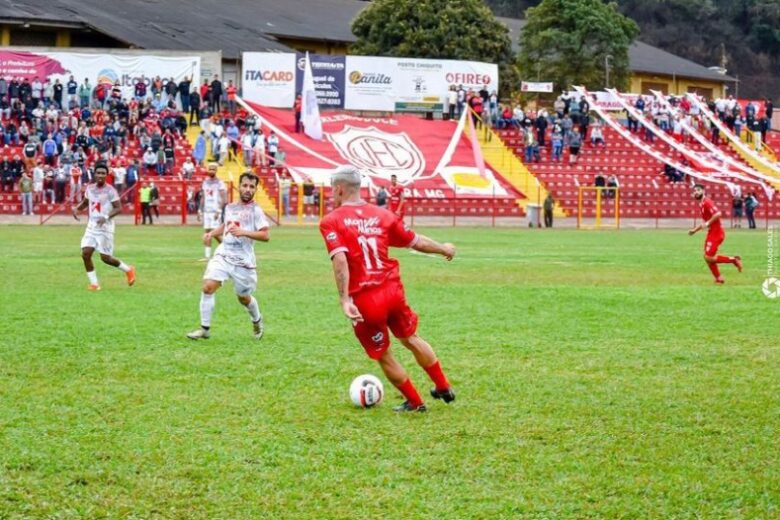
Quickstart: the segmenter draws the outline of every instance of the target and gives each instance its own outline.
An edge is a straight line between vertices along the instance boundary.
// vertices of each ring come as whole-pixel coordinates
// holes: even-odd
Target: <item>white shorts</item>
[[[204,280],[214,280],[223,283],[230,278],[233,281],[235,293],[240,296],[246,296],[250,295],[256,291],[257,281],[257,270],[234,265],[229,263],[221,255],[215,255],[209,261],[203,277]]]
[[[313,205],[314,203],[314,197],[313,195],[309,195],[309,196],[304,195],[304,204],[309,205]]]
[[[81,248],[89,247],[97,250],[100,254],[113,255],[114,241],[113,233],[105,231],[98,231],[87,229],[84,234],[81,241]]]
[[[221,214],[213,212],[204,212],[202,216],[203,222],[203,228],[207,230],[212,230],[217,228],[221,223]]]
[[[41,192],[43,189],[43,183],[41,182],[34,182],[33,185],[33,191],[37,193],[37,192]]]

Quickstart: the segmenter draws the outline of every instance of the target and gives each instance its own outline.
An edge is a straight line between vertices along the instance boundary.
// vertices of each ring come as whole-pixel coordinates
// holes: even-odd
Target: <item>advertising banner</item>
[[[603,91],[598,91],[594,92],[589,92],[589,95],[596,101],[598,108],[608,111],[622,111],[624,110],[619,100],[614,97],[611,93]],[[623,94],[629,101],[632,106],[639,96],[636,94]],[[569,91],[568,95],[573,99],[579,100],[581,95],[576,91]],[[646,100],[650,100],[652,96],[643,96]]]
[[[292,108],[295,99],[296,89],[296,55],[291,53],[274,53],[244,52],[242,59],[242,87],[243,97],[266,106],[285,108]],[[301,70],[301,79],[303,74]]]
[[[0,77],[24,77],[31,81],[37,76],[43,83],[47,78],[54,82],[57,78],[65,85],[72,74],[80,85],[87,77],[94,88],[99,83],[113,84],[118,80],[122,88],[123,97],[132,97],[136,81],[143,75],[148,85],[151,80],[158,76],[164,80],[173,78],[177,83],[189,77],[196,86],[200,81],[200,72],[201,60],[200,56],[180,56],[174,57],[152,56],[136,56],[49,51],[41,52],[26,52],[7,50],[0,50]]]
[[[315,88],[319,106],[325,109],[344,109],[344,104],[346,56],[341,56],[309,54]],[[296,55],[297,68],[295,93],[303,92],[303,84],[305,55],[300,53]]]
[[[450,85],[461,86],[468,90],[479,90],[487,86],[489,91],[498,90],[498,65],[479,62],[406,58],[360,57],[347,56],[347,75],[348,81],[345,108],[355,110],[398,111],[441,111]]]
[[[361,56],[346,56],[346,74],[347,80],[345,98],[345,109],[352,110],[394,111],[395,107],[396,91],[399,79],[396,70],[392,67],[393,59]]]
[[[489,91],[498,90],[498,66],[494,64],[467,61],[358,56],[334,56],[310,54],[315,86],[321,108],[391,112],[396,111],[442,111],[449,86],[454,85],[473,90],[479,90],[486,87]],[[243,98],[270,107],[291,107],[296,93],[301,91],[303,55],[271,53],[244,53],[244,81]]]
[[[553,82],[531,82],[521,81],[521,91],[524,92],[547,93],[553,93]]]

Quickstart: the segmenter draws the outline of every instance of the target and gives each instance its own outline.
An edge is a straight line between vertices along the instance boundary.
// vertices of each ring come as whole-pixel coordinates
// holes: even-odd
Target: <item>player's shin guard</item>
[[[259,305],[255,297],[252,297],[250,303],[246,307],[249,314],[251,318],[253,323],[259,321],[262,317],[260,312]]]
[[[409,403],[413,407],[415,408],[423,404],[423,401],[417,390],[411,381],[408,377],[404,382],[397,386],[398,389]]]
[[[437,391],[441,391],[446,390],[450,388],[450,384],[447,378],[441,369],[441,365],[438,360],[429,366],[424,368],[424,369],[434,383]]]
[[[210,294],[202,293],[201,296],[200,304],[201,326],[205,328],[210,327],[212,314],[215,306],[215,294]]]
[[[98,279],[95,271],[93,270],[94,271],[89,271],[86,273],[90,284],[94,286],[96,286],[100,283],[98,283]]]
[[[716,262],[707,262],[707,264],[712,273],[716,280],[718,280],[722,277],[720,273],[719,268]]]
[[[130,266],[121,261],[119,261],[119,265],[115,267],[126,273],[130,272],[131,268]]]
[[[731,264],[735,263],[735,257],[733,257],[720,255],[716,257],[716,263],[721,264]]]

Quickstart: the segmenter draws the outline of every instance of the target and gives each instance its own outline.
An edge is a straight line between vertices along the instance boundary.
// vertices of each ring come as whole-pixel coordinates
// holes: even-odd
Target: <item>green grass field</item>
[[[89,294],[79,254],[80,227],[0,227],[0,518],[351,518],[780,518],[780,338],[780,304],[760,293],[767,265],[766,232],[730,233],[721,251],[744,256],[745,273],[723,266],[728,285],[715,287],[701,257],[703,236],[687,237],[684,231],[556,232],[450,228],[422,230],[459,246],[459,257],[451,263],[398,250],[409,301],[421,317],[420,334],[433,344],[459,395],[453,406],[429,401],[429,413],[398,416],[390,410],[401,398],[393,389],[379,408],[363,411],[351,406],[346,391],[354,375],[381,372],[363,353],[339,311],[329,261],[315,229],[275,229],[270,243],[255,246],[261,266],[258,296],[266,321],[266,338],[253,342],[250,321],[229,286],[219,291],[211,341],[194,343],[183,336],[197,325],[202,249],[197,228],[117,228],[117,256],[138,266],[138,285],[128,289],[120,272],[98,264],[102,292]],[[419,389],[431,385],[410,354],[395,346],[397,357],[406,365]]]

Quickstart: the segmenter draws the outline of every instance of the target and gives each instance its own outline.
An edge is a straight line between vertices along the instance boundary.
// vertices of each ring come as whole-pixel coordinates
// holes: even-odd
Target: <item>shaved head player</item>
[[[400,276],[398,261],[389,257],[389,247],[411,248],[421,252],[437,254],[451,260],[456,253],[453,244],[442,244],[408,229],[398,215],[363,201],[360,197],[361,173],[353,166],[341,166],[332,176],[331,183],[335,209],[320,222],[320,231],[331,259],[342,311],[352,321],[355,334],[369,357],[377,361],[388,379],[407,399],[393,410],[399,412],[425,412],[427,408],[407,373],[390,351],[390,331],[402,345],[412,352],[417,362],[427,373],[436,386],[430,393],[433,398],[451,402],[455,399],[455,394],[431,346],[417,334],[418,317],[407,304]]]

